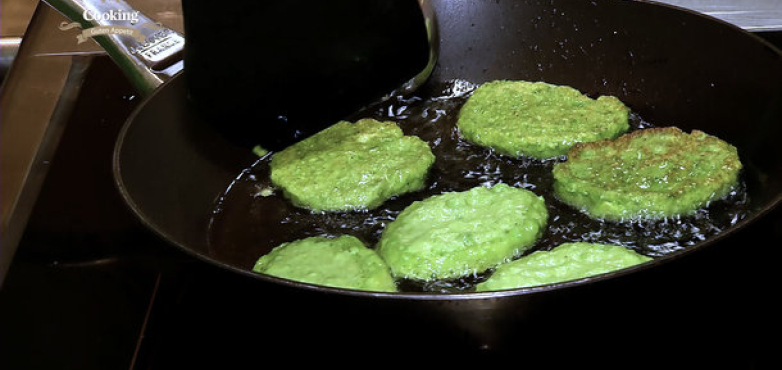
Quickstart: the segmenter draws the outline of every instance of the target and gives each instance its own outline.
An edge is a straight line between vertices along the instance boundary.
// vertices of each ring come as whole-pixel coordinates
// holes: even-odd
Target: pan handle
[[[418,0],[424,19],[430,51],[428,62],[426,66],[421,72],[406,83],[398,91],[399,93],[406,94],[415,90],[426,82],[431,75],[435,67],[439,54],[439,35],[438,24],[434,8],[430,0]]]
[[[74,42],[85,42],[90,38],[94,38],[118,65],[142,95],[148,95],[160,85],[180,72],[183,68],[184,37],[175,31],[165,27],[139,12],[122,0],[43,0],[73,22],[63,22],[59,28],[66,32],[74,28],[81,29]]]

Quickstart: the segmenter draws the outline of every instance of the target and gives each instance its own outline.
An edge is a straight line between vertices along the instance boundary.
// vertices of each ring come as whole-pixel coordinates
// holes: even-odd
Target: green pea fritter
[[[634,219],[652,219],[691,214],[714,200],[724,197],[736,186],[742,166],[736,148],[720,139],[697,130],[688,134],[675,127],[667,127],[640,130],[620,137],[614,141],[604,141],[577,145],[569,151],[567,161],[555,165],[553,171],[555,195],[561,200],[579,209],[594,218],[613,220]]]
[[[457,125],[462,136],[468,141],[486,147],[490,147],[502,154],[517,157],[526,156],[541,159],[553,158],[564,155],[576,143],[615,138],[629,129],[628,116],[630,111],[618,98],[611,96],[601,96],[596,99],[591,99],[572,87],[556,85],[540,82],[498,80],[486,83],[478,87],[460,110]]]
[[[415,202],[402,211],[397,218],[385,228],[378,245],[378,253],[386,261],[395,277],[423,281],[457,278],[481,272],[512,259],[531,247],[542,234],[547,222],[548,214],[544,200],[530,191],[502,184],[498,184],[490,188],[481,186],[466,191],[446,193]]]
[[[562,244],[549,251],[537,251],[506,264],[500,265],[488,279],[476,285],[476,291],[489,291],[527,287],[561,282],[583,278],[613,271],[628,267],[651,260],[652,259],[622,246],[591,243],[575,242]]]
[[[363,119],[353,123],[342,121],[275,154],[270,164],[272,181],[294,205],[316,211],[344,211],[370,209],[375,208],[391,197],[421,189],[424,185],[428,171],[435,159],[428,144],[415,136],[405,136],[395,122],[382,122],[372,119]]]
[[[256,262],[253,271],[298,281],[326,286],[368,291],[397,292],[396,285],[387,266],[374,250],[368,248],[359,240],[352,236],[344,235],[336,238],[320,237],[311,237],[282,244],[263,256]]]

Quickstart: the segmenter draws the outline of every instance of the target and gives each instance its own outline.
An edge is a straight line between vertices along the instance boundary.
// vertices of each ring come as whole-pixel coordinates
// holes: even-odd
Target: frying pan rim
[[[182,71],[164,83],[143,99],[123,124],[114,146],[112,161],[112,171],[116,186],[127,207],[136,215],[143,225],[169,243],[191,256],[215,266],[255,279],[274,284],[316,292],[336,294],[357,297],[380,298],[398,300],[433,300],[440,301],[463,300],[483,300],[517,296],[523,296],[573,288],[594,284],[642,271],[679,259],[708,247],[744,229],[776,208],[782,203],[782,192],[779,192],[761,208],[752,212],[748,217],[739,221],[719,234],[704,241],[640,264],[614,271],[573,280],[530,287],[481,292],[446,293],[404,292],[376,292],[324,286],[296,281],[255,272],[222,262],[198,252],[182,244],[152,222],[134,201],[127,189],[121,173],[120,154],[126,135],[136,118],[145,108],[152,101],[169,85],[184,75]],[[632,2],[645,4],[649,6],[664,7],[688,13],[693,16],[702,17],[750,37],[782,57],[782,50],[764,39],[735,25],[711,16],[678,6],[646,0],[632,0]]]

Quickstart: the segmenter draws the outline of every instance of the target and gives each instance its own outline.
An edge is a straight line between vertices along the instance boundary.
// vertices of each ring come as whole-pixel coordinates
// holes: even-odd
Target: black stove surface
[[[672,271],[670,279],[688,282],[670,290],[670,301],[649,307],[649,320],[619,316],[619,321],[598,332],[580,332],[552,325],[549,333],[536,333],[545,344],[532,351],[521,344],[501,353],[481,345],[480,338],[465,338],[459,333],[437,333],[425,327],[389,327],[373,319],[371,312],[337,311],[293,301],[272,301],[249,280],[196,260],[158,239],[141,225],[122,202],[112,182],[110,161],[114,140],[124,120],[138,103],[135,92],[108,58],[95,59],[13,262],[0,295],[0,369],[113,369],[230,368],[267,365],[270,358],[283,358],[289,365],[305,361],[359,361],[358,353],[368,354],[372,359],[369,365],[397,360],[416,362],[418,354],[437,359],[450,358],[467,359],[477,355],[482,360],[509,355],[525,365],[544,358],[543,364],[609,364],[621,358],[630,369],[652,364],[668,368],[697,367],[758,369],[770,367],[774,353],[772,324],[777,321],[778,304],[774,298],[779,280],[773,269],[777,255],[759,254],[760,246],[778,245],[782,234],[782,209],[733,237],[747,250],[739,252],[716,249],[708,257],[719,263],[692,266],[685,264]],[[761,35],[779,42],[780,33]],[[659,310],[668,310],[671,315],[659,320]],[[736,267],[730,271],[715,270],[727,265]]]

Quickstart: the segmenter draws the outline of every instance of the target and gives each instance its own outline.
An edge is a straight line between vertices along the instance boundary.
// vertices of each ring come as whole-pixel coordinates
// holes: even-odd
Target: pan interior
[[[405,134],[418,136],[432,147],[436,160],[423,190],[393,198],[374,210],[356,212],[318,213],[295,207],[270,182],[269,162],[272,152],[241,173],[218,202],[209,230],[209,253],[217,259],[249,269],[259,257],[280,244],[311,236],[354,235],[372,248],[376,245],[384,228],[407,206],[413,202],[446,192],[467,190],[476,186],[490,186],[501,183],[527,189],[545,198],[549,214],[549,223],[543,236],[532,250],[549,250],[563,243],[578,241],[622,245],[648,256],[658,258],[693,246],[715,237],[750,215],[752,207],[743,180],[727,198],[712,203],[692,216],[654,220],[619,222],[595,220],[559,201],[553,192],[552,166],[566,158],[546,160],[508,157],[462,140],[456,125],[459,110],[476,85],[461,79],[440,84],[432,84],[412,97],[399,97],[383,102],[357,116],[398,122]],[[405,292],[428,293],[461,293],[473,291],[475,284],[490,276],[489,272],[454,280],[428,282],[400,281],[400,289]],[[637,114],[631,114],[631,131],[655,127]],[[756,178],[760,175],[749,171],[744,176]]]

